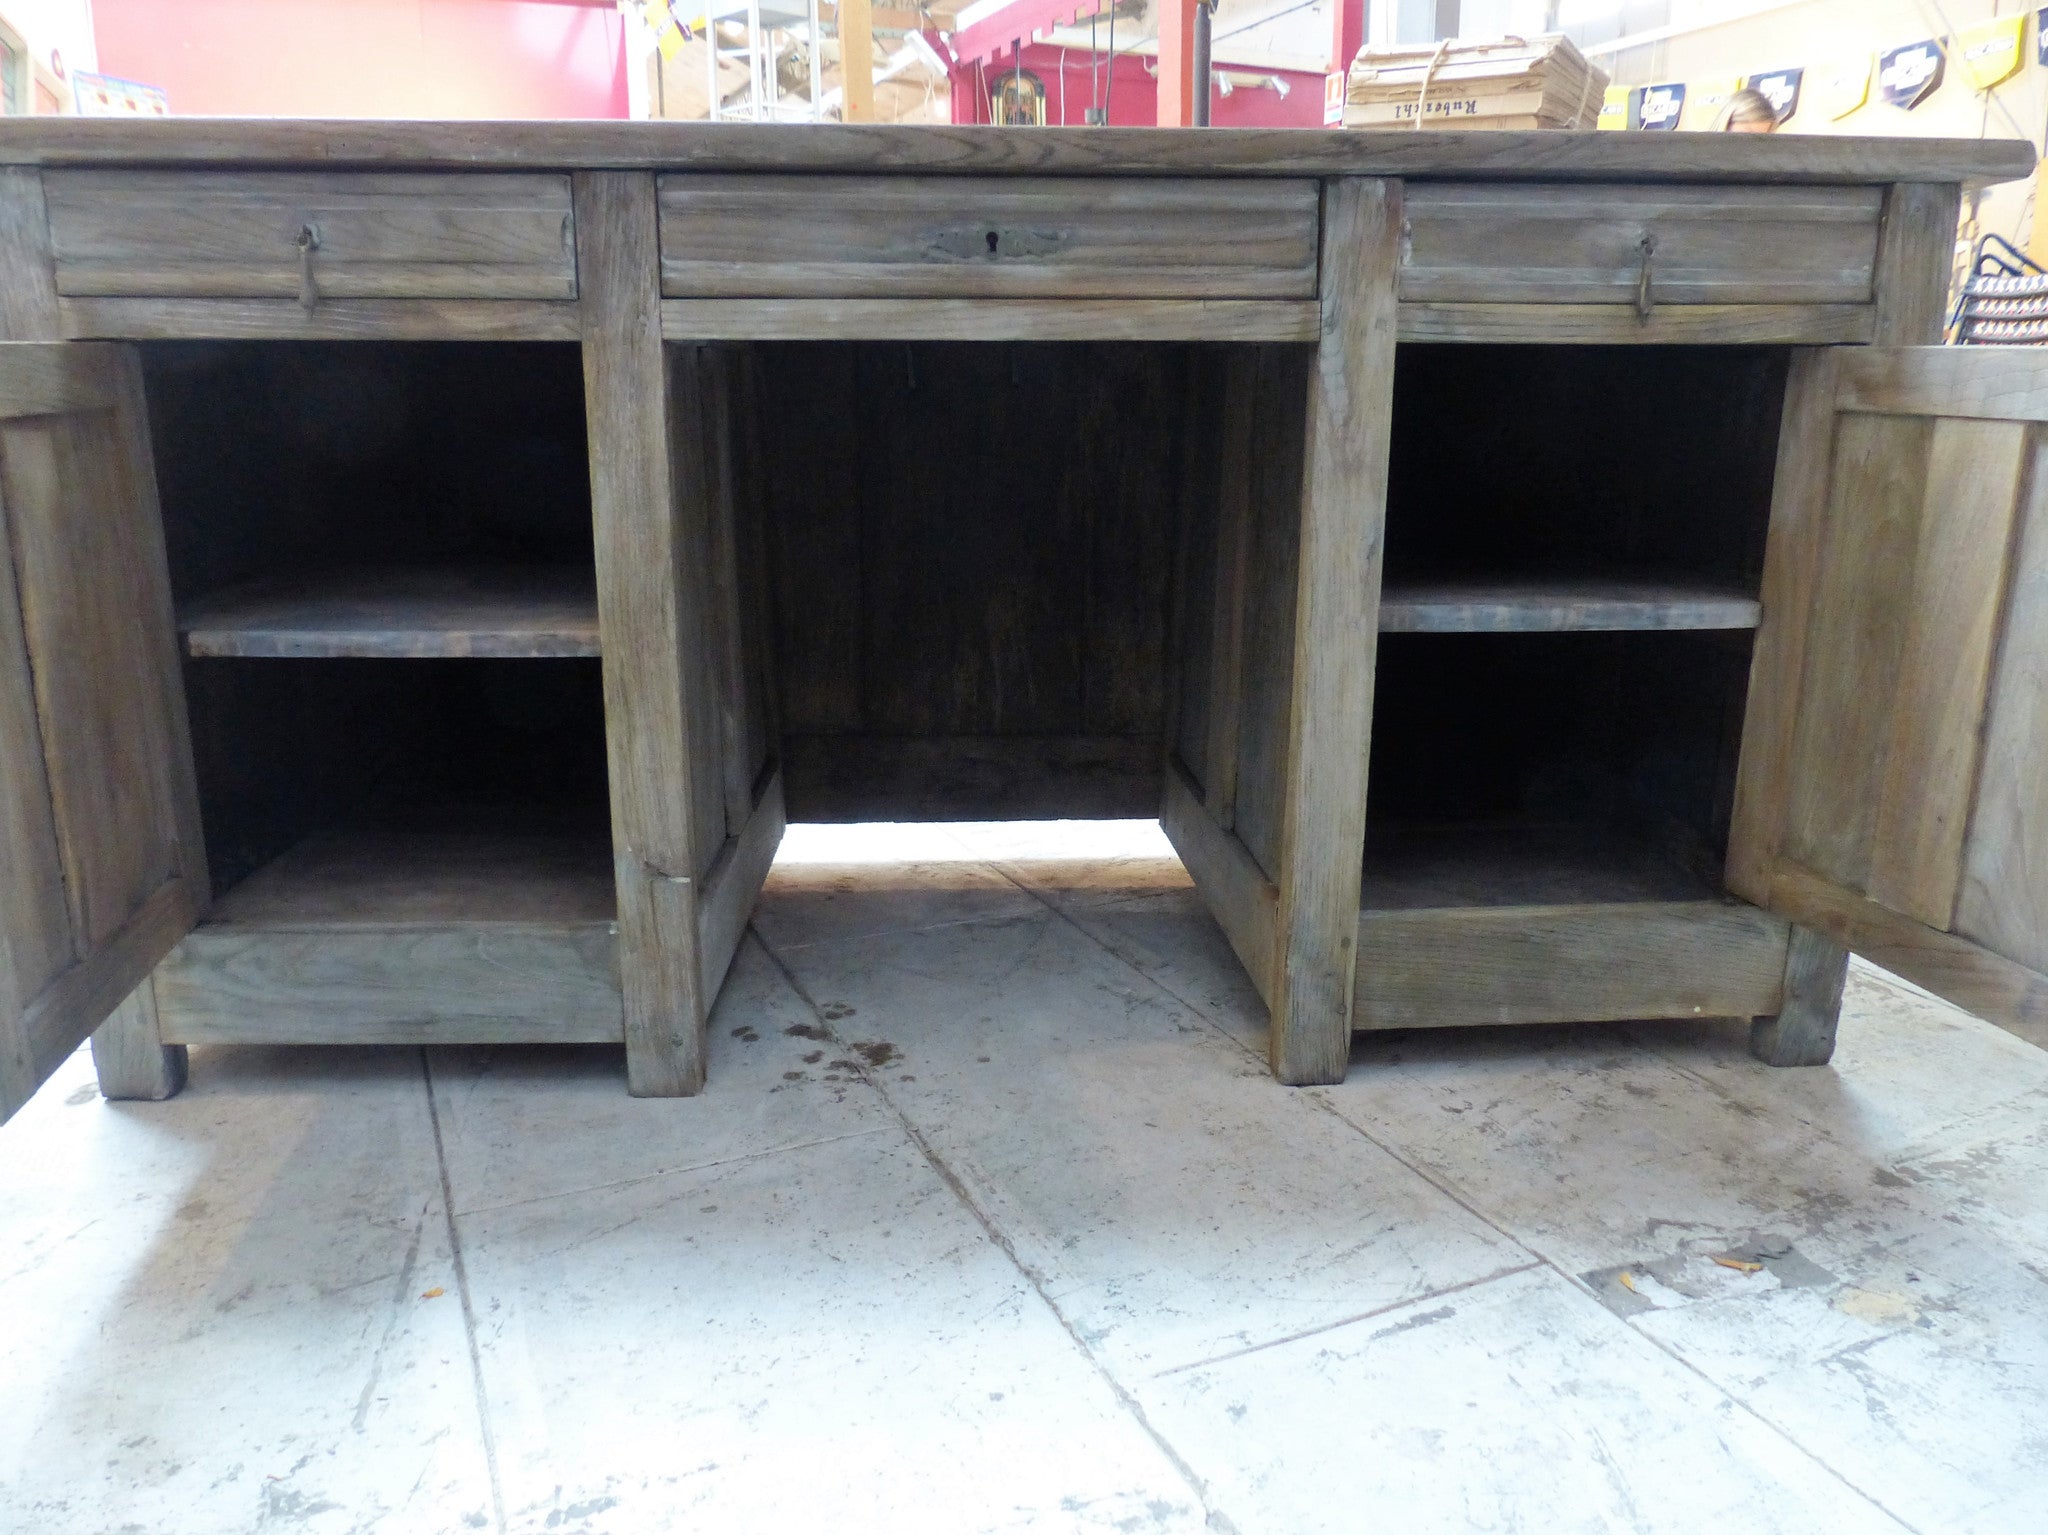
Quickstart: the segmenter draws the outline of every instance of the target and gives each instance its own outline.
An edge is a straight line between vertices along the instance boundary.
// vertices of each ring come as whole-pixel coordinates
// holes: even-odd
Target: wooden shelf
[[[1761,615],[1760,602],[1735,589],[1704,583],[1650,580],[1591,580],[1532,578],[1523,580],[1468,580],[1437,582],[1389,582],[1382,595],[1379,626],[1383,633],[1515,633],[1593,631],[1741,630],[1757,628]]]
[[[1704,871],[1710,861],[1703,852],[1683,854],[1616,829],[1582,824],[1481,824],[1442,826],[1374,826],[1368,832],[1361,905],[1366,910],[1395,911],[1437,908],[1588,905],[1707,900],[1719,898],[1718,883]]]
[[[429,807],[379,814],[309,837],[225,893],[207,913],[207,925],[294,928],[443,926],[455,924],[605,925],[616,913],[612,852],[601,816],[573,817],[499,807]]]
[[[194,657],[363,658],[492,658],[595,657],[600,655],[594,576],[586,567],[483,568],[479,569],[356,569],[325,573],[299,581],[262,583],[227,590],[195,603],[181,621],[187,652]]]
[[[611,849],[600,815],[556,819],[484,807],[408,817],[385,816],[310,837],[227,892],[161,964],[154,975],[160,1026],[168,1043],[613,1043],[623,1038]]]
[[[1698,1017],[1749,1018],[1776,1013],[1781,1003],[1789,932],[1784,919],[1723,895],[1703,856],[1687,856],[1611,830],[1580,825],[1376,828],[1369,836],[1356,962],[1355,1026],[1369,1029]]]

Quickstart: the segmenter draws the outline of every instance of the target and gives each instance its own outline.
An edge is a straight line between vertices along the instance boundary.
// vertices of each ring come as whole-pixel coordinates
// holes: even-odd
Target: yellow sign
[[[1632,90],[1625,86],[1610,86],[1605,90],[1602,106],[1596,123],[1599,130],[1624,130],[1629,127],[1630,105]]]
[[[1720,119],[1730,100],[1744,86],[1744,76],[1733,76],[1695,82],[1689,90],[1682,125],[1686,129],[1713,130],[1720,126]]]
[[[1869,98],[1873,56],[1867,53],[1826,64],[1816,71],[1812,86],[1814,103],[1828,120],[1840,121],[1865,106]]]
[[[1993,20],[1960,30],[1956,37],[1956,53],[1964,76],[1974,90],[1988,90],[2016,73],[2023,58],[2022,45],[2026,18],[2023,12],[2016,16]]]
[[[672,61],[678,54],[685,40],[681,31],[671,19],[657,35],[655,41],[663,59]]]

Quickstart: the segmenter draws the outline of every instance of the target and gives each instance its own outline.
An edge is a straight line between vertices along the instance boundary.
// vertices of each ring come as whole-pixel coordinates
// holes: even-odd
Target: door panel
[[[191,926],[207,895],[159,517],[136,361],[122,346],[0,344],[0,567],[0,935],[0,1115],[11,1114]]]
[[[1729,867],[1730,888],[1911,973],[1915,953],[1941,956],[1919,981],[1979,1005],[1992,992],[2038,1008],[2041,989],[2017,985],[2001,966],[1996,987],[1968,982],[1973,939],[2022,964],[2041,968],[2045,871],[2030,868],[2029,829],[2043,824],[2043,648],[2048,645],[2048,574],[2025,575],[2029,561],[2048,570],[2048,511],[2048,359],[2023,349],[1865,348],[1795,367],[1773,521]],[[1954,936],[1940,944],[1913,940],[1914,928]]]

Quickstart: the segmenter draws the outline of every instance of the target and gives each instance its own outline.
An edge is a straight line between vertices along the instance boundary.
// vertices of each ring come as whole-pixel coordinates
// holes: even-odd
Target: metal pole
[[[759,0],[749,0],[747,13],[749,90],[750,100],[749,119],[757,122],[762,120],[761,52],[760,47],[761,22]]]
[[[809,56],[809,119],[814,122],[823,122],[821,100],[821,30],[819,0],[809,0],[807,49]]]
[[[1192,126],[1201,127],[1211,126],[1212,73],[1211,58],[1212,30],[1212,0],[1197,0],[1194,18],[1192,60],[1191,72],[1193,81]]]
[[[720,107],[718,81],[718,47],[717,20],[708,14],[706,20],[706,50],[708,74],[707,117],[710,121],[718,121],[720,114]]]

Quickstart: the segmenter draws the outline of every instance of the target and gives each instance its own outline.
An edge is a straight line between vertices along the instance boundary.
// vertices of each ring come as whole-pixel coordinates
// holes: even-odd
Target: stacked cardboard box
[[[1360,50],[1348,72],[1344,125],[1355,128],[1413,127],[1506,129],[1593,128],[1597,121],[1608,79],[1562,34],[1474,43],[1427,44]]]

